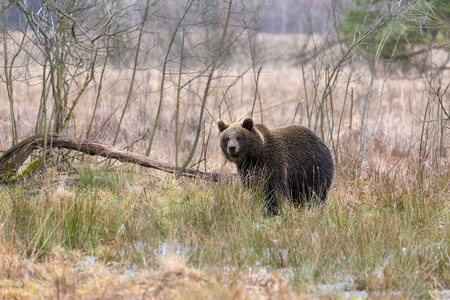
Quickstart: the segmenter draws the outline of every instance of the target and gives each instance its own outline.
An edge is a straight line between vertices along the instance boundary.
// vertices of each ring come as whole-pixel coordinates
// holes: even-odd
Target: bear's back
[[[264,138],[263,151],[261,151],[261,157],[265,162],[275,160],[284,165],[293,172],[303,170],[308,169],[307,173],[312,172],[313,165],[321,165],[325,168],[325,172],[333,172],[333,164],[330,151],[319,137],[311,129],[298,125],[291,125],[270,129],[262,124],[256,124],[255,126]]]
[[[305,127],[298,125],[289,125],[270,129],[263,124],[255,124],[255,128],[260,132],[264,139],[264,145],[271,147],[280,147],[286,149],[297,149],[301,148],[305,150],[317,147],[317,143],[322,143],[319,137],[311,130]]]

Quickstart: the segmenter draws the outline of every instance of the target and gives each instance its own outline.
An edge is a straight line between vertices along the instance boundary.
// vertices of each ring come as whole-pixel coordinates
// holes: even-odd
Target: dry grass
[[[43,262],[37,262],[30,259],[23,260],[4,245],[1,252],[8,251],[8,255],[2,254],[2,271],[6,272],[6,279],[2,279],[1,296],[5,298],[33,298],[72,299],[76,297],[88,299],[114,299],[118,298],[135,299],[184,299],[188,298],[203,299],[242,299],[267,297],[276,298],[297,297],[286,281],[278,272],[268,272],[263,270],[258,272],[239,273],[231,271],[224,276],[209,272],[202,272],[187,265],[184,258],[173,255],[162,259],[160,268],[149,268],[134,270],[121,270],[104,264],[98,261],[96,257],[82,255],[78,252],[72,251],[68,252],[58,248],[52,250],[52,257]]]
[[[265,218],[260,209],[261,198],[237,184],[212,184],[174,179],[163,174],[131,166],[116,166],[105,170],[102,162],[76,162],[77,173],[63,174],[51,168],[44,181],[37,175],[12,185],[0,187],[0,295],[5,298],[124,298],[287,299],[363,297],[400,299],[448,297],[450,266],[450,211],[449,130],[444,130],[442,153],[438,155],[436,138],[441,127],[437,122],[421,122],[428,104],[427,121],[433,120],[438,106],[428,92],[430,86],[421,73],[386,77],[381,69],[375,83],[367,123],[367,147],[364,161],[357,165],[363,103],[370,79],[362,63],[350,85],[353,89],[353,106],[349,98],[344,102],[346,78],[342,75],[333,94],[333,135],[341,137],[337,149],[339,165],[327,206],[322,210],[298,211],[287,207],[279,217]],[[274,47],[281,44],[294,45],[304,40],[303,36],[263,36],[267,57],[276,59],[265,63],[259,83],[263,111],[256,110],[254,118],[272,127],[292,123],[297,105],[302,104],[294,122],[308,125],[301,68],[283,61],[295,47]],[[206,159],[199,166],[211,171],[235,172],[220,156],[215,120],[221,117],[227,121],[240,119],[249,114],[254,97],[255,85],[253,74],[247,73],[229,90],[223,103],[223,94],[234,79],[224,76],[209,98],[205,140],[211,130]],[[157,100],[159,71],[140,71],[138,78],[138,90],[128,110],[120,135],[119,146],[126,147],[152,128]],[[95,139],[112,144],[131,73],[110,68],[101,104],[94,125]],[[174,162],[173,129],[175,88],[168,87],[160,125],[151,154],[152,159]],[[34,133],[40,87],[16,82],[18,131],[22,138]],[[199,100],[193,91],[183,93],[182,121],[184,125],[180,154],[185,156],[191,148],[196,125]],[[69,133],[79,136],[86,133],[95,92],[91,88],[77,107]],[[11,141],[8,106],[0,105],[0,147],[7,150]],[[131,152],[145,153],[147,138],[133,145]],[[312,81],[306,80],[307,95],[313,95]],[[201,94],[202,79],[190,89]],[[314,65],[307,65],[310,80],[314,77]],[[337,131],[339,117],[343,111],[341,132]],[[450,82],[450,73],[445,72],[442,82]],[[333,143],[327,133],[325,139],[330,148]],[[222,74],[238,74],[237,68]],[[200,148],[195,159],[200,160]],[[6,94],[1,84],[0,93]]]
[[[104,173],[84,167],[76,177],[78,184],[49,183],[35,186],[34,180],[2,188],[0,213],[4,221],[0,224],[2,232],[0,267],[2,294],[9,297],[54,298],[198,298],[244,299],[289,298],[333,298],[345,295],[378,297],[423,298],[445,292],[450,283],[449,228],[449,172],[418,178],[419,171],[390,179],[381,173],[367,171],[356,179],[348,179],[341,173],[333,187],[328,204],[323,210],[298,211],[286,207],[280,217],[266,219],[260,210],[258,197],[236,185],[226,186],[219,184],[208,185],[187,181],[155,180],[138,169],[108,171]]]

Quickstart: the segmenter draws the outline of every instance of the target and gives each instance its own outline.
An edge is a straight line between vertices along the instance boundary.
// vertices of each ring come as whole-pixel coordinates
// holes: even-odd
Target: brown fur
[[[241,123],[226,124],[222,121],[217,122],[220,133],[220,143],[222,151],[226,159],[236,164],[237,168],[242,180],[248,184],[252,179],[259,183],[264,178],[265,185],[266,201],[269,211],[276,214],[278,212],[279,200],[288,200],[298,206],[305,204],[311,205],[313,199],[317,199],[318,203],[324,203],[334,175],[334,166],[330,151],[319,137],[309,129],[298,125],[292,125],[270,129],[262,124],[253,124],[252,119],[248,118]]]

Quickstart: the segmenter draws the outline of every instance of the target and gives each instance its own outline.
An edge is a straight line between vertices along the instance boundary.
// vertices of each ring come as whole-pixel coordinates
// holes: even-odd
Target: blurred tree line
[[[450,2],[441,0],[417,1],[361,0],[353,0],[354,5],[345,8],[345,16],[341,21],[337,27],[343,39],[347,44],[351,44],[353,40],[358,38],[365,28],[372,26],[374,24],[385,21],[384,24],[372,32],[359,47],[365,51],[369,55],[374,55],[381,43],[382,45],[380,55],[381,59],[405,59],[424,52],[427,49],[415,50],[414,46],[426,46],[426,48],[449,48],[450,16]]]

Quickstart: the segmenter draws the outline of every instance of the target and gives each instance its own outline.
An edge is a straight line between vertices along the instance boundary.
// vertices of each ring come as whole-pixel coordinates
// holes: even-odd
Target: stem
[[[179,134],[179,123],[180,101],[180,93],[182,88],[181,84],[184,55],[185,33],[185,27],[183,27],[182,41],[181,48],[180,61],[178,79],[178,83],[176,100],[175,119],[175,165],[178,166],[178,162],[179,156],[178,158],[179,144],[180,139]]]
[[[190,9],[193,4],[195,0],[191,0],[187,5],[183,15],[179,21],[172,35],[167,51],[165,56],[163,65],[161,82],[160,87],[160,97],[156,116],[148,147],[146,151],[146,156],[149,156],[152,146],[154,138],[158,125],[163,100],[164,92],[165,77],[167,65],[169,60],[169,55],[176,36],[178,30]]]
[[[141,47],[141,43],[146,21],[147,21],[149,8],[150,0],[147,0],[144,14],[138,38],[138,42],[136,48],[133,71],[130,86],[125,104],[124,108],[122,112],[116,132],[115,137],[113,142],[113,146],[116,144],[118,136],[120,132],[120,128],[123,121],[124,116],[129,105],[133,92],[134,85],[137,68],[138,60]]]
[[[108,37],[108,39],[106,49],[106,54],[105,59],[103,64],[99,81],[99,83],[95,100],[94,107],[90,121],[88,129],[86,135],[86,139],[89,139],[91,130],[92,130],[92,126],[96,113],[97,109],[100,99],[103,83],[104,74],[105,72],[108,59],[107,60],[107,55],[109,52],[110,42]]]
[[[10,64],[8,60],[8,46],[7,31],[8,25],[7,27],[8,14],[9,10],[5,9],[3,16],[3,22],[6,26],[3,26],[3,34],[4,52],[3,59],[4,57],[5,75],[5,80],[7,91],[10,107],[11,130],[12,134],[12,147],[16,144],[18,140],[16,122],[14,112],[14,98],[11,73],[14,61],[14,57]],[[22,48],[20,47],[15,57],[19,54]]]
[[[233,0],[230,0],[225,24],[221,39],[219,45],[218,53],[213,62],[212,67],[209,74],[203,97],[198,127],[197,128],[196,135],[193,146],[190,153],[188,157],[181,167],[178,173],[178,177],[185,170],[192,159],[198,144],[199,139],[202,125],[204,112],[207,100],[212,79],[219,59],[221,55],[224,44],[229,22],[231,14],[231,11]]]

